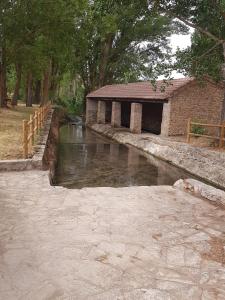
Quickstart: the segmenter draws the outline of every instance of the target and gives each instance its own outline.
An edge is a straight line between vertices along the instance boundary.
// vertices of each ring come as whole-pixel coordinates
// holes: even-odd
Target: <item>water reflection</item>
[[[88,129],[86,129],[81,125],[77,125],[67,124],[61,128],[60,133],[59,154],[55,182],[59,185],[70,188],[77,188],[101,186],[110,186],[119,187],[123,186],[158,185],[172,185],[177,179],[187,177],[183,171],[150,156],[146,156],[138,150],[132,147],[121,145],[99,135]]]

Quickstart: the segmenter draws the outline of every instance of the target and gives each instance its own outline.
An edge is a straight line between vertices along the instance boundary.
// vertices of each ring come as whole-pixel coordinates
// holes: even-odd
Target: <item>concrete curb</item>
[[[49,137],[54,109],[51,109],[48,114],[44,127],[40,134],[38,142],[34,149],[34,153],[35,152],[33,157],[29,159],[7,160],[0,160],[0,171],[22,171],[27,170],[38,169],[40,170],[45,169],[44,162],[44,158],[47,147],[47,142]]]
[[[215,204],[225,207],[225,192],[219,189],[213,187],[197,180],[193,179],[185,179],[183,180],[181,179],[176,182],[175,181],[174,187],[184,191],[190,193],[195,196],[202,198],[214,203]]]

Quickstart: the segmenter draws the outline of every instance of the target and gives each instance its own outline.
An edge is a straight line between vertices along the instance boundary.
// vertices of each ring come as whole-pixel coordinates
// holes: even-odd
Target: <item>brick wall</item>
[[[196,121],[210,123],[215,124],[219,124],[220,122],[222,107],[222,103],[224,95],[223,89],[207,81],[204,85],[200,85],[196,80],[178,91],[176,93],[170,100],[171,108],[170,110],[169,135],[181,135],[186,134],[188,118],[191,118]]]

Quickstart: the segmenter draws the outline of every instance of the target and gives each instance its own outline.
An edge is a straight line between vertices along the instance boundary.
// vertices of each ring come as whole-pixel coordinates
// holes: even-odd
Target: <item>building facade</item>
[[[206,123],[217,124],[221,123],[221,118],[223,106],[224,92],[224,88],[221,84],[217,84],[208,79],[201,83],[193,78],[172,79],[168,84],[158,80],[154,86],[149,82],[145,82],[109,85],[101,88],[87,95],[86,110],[86,124],[91,125],[95,123],[99,123],[103,124],[108,123],[115,127],[128,127],[132,133],[140,133],[144,131],[167,136],[186,134],[188,119]]]

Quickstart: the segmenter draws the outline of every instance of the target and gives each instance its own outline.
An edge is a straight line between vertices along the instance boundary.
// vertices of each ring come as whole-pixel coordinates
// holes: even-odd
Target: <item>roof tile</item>
[[[174,79],[170,81],[168,85],[165,85],[163,80],[159,80],[156,84],[157,88],[152,85],[150,81],[140,82],[135,83],[121,84],[107,85],[95,91],[94,91],[87,95],[88,98],[118,98],[143,99],[148,100],[146,99],[164,100],[170,97],[174,92],[180,88],[193,80],[193,78],[181,78],[179,79]],[[160,87],[165,86],[165,89],[162,91]]]

